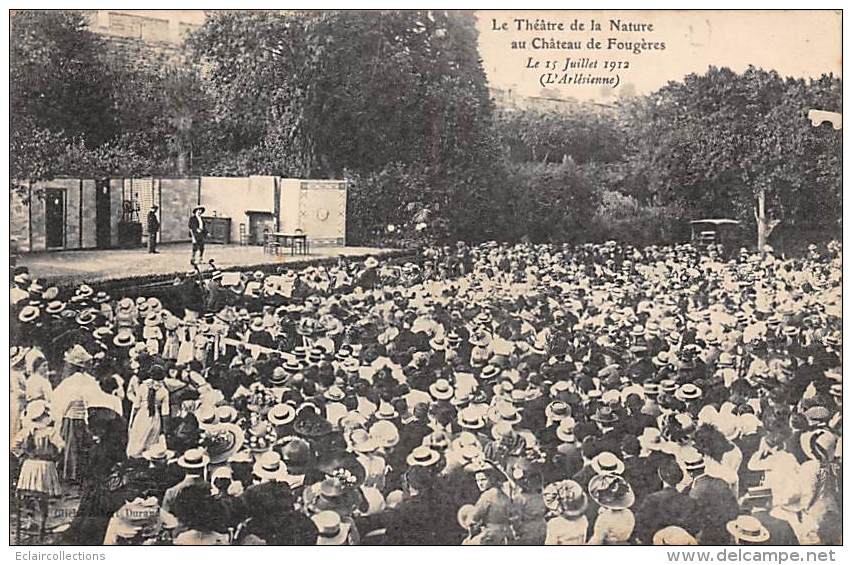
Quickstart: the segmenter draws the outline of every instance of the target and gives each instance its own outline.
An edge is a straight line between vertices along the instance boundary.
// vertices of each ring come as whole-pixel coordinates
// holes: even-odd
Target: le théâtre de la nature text
[[[649,53],[666,51],[666,42],[657,38],[659,31],[655,23],[617,17],[611,18],[576,18],[572,17],[548,18],[497,17],[491,18],[489,32],[497,34],[505,34],[507,45],[511,50],[528,52],[523,59],[523,70],[536,80],[542,88],[580,86],[585,86],[617,88],[622,81],[624,75],[636,70],[640,57]]]

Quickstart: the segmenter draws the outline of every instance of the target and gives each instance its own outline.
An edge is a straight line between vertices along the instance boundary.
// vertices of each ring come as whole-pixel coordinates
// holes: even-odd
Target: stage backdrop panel
[[[289,234],[301,229],[308,237],[311,245],[345,245],[347,184],[343,180],[319,180],[281,179],[281,231]]]
[[[81,219],[81,240],[80,244],[82,248],[90,249],[97,247],[97,217],[96,194],[96,184],[94,180],[85,178],[82,182],[81,198],[82,196]]]
[[[237,178],[219,177],[201,177],[201,204],[206,207],[205,215],[231,218],[231,242],[239,242],[239,227],[241,223],[248,225],[248,218],[247,211],[275,213],[275,177],[254,176]]]
[[[163,178],[159,179],[160,187],[160,242],[166,243],[187,242],[191,240],[187,224],[192,208],[198,204],[200,191],[200,178]]]

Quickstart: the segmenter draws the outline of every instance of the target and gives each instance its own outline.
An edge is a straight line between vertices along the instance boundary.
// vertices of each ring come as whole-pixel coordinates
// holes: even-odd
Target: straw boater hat
[[[180,467],[191,470],[204,468],[211,462],[209,457],[203,448],[190,448],[180,456],[177,463]]]
[[[112,327],[108,326],[99,326],[92,332],[92,336],[99,341],[104,341],[108,339],[112,334]]]
[[[824,429],[818,429],[801,434],[800,440],[800,444],[804,454],[811,460],[818,461],[830,459],[834,459],[838,438],[831,432]]]
[[[288,359],[283,366],[284,370],[288,373],[293,374],[298,373],[303,369],[302,365],[297,358],[292,359]]]
[[[459,433],[455,439],[451,443],[450,448],[454,451],[461,451],[469,447],[473,447],[480,452],[482,451],[482,446],[481,442],[475,434],[469,431],[464,431]]]
[[[602,507],[613,509],[625,509],[631,507],[635,501],[635,496],[630,486],[624,478],[616,474],[595,475],[589,482],[588,489],[591,497]]]
[[[18,318],[21,322],[28,323],[33,321],[37,319],[40,315],[40,311],[38,307],[30,305],[26,305],[21,311],[18,316]]]
[[[116,306],[117,313],[126,313],[130,311],[134,308],[135,304],[133,300],[129,297],[125,297],[120,300]]]
[[[204,206],[199,205],[192,208],[192,214],[196,214],[196,212],[200,211],[202,214],[205,213],[206,209]]]
[[[136,340],[131,328],[121,327],[113,339],[113,344],[119,347],[129,347],[133,345]]]
[[[446,432],[438,430],[431,433],[424,437],[422,441],[422,446],[430,447],[441,453],[445,452],[450,447],[451,441],[449,436]]]
[[[259,317],[255,317],[251,322],[249,329],[256,332],[264,331],[263,319]]]
[[[90,324],[95,321],[97,317],[94,311],[90,309],[87,309],[82,311],[75,317],[75,321],[78,325],[85,326]]]
[[[308,357],[310,362],[315,363],[319,363],[325,358],[326,352],[322,347],[313,347],[310,351]]]
[[[338,402],[346,398],[346,394],[343,389],[336,385],[332,385],[323,393],[323,397],[327,400],[334,402]]]
[[[49,314],[57,315],[62,313],[65,309],[66,305],[64,302],[57,300],[49,302],[45,310]]]
[[[756,517],[749,515],[740,515],[734,520],[728,522],[726,526],[728,531],[738,542],[757,543],[762,543],[770,540],[770,534],[768,530]]]
[[[316,545],[320,546],[325,545],[331,546],[344,545],[348,538],[351,525],[347,522],[343,522],[339,514],[332,510],[327,510],[316,513],[311,517],[317,528],[318,534]]]
[[[411,466],[417,466],[428,467],[433,465],[440,460],[440,454],[436,451],[426,446],[420,446],[413,449],[406,459],[406,462]]]
[[[484,428],[486,424],[482,411],[474,407],[468,407],[458,411],[457,418],[459,426],[465,429],[476,430]]]
[[[618,418],[611,408],[608,406],[599,406],[594,415],[592,415],[590,419],[601,424],[612,424],[618,421]]]
[[[623,474],[625,467],[624,463],[615,455],[610,452],[602,452],[593,458],[591,464],[592,469],[599,475],[607,474],[610,473],[619,475]]]
[[[446,337],[447,345],[451,347],[456,347],[462,342],[461,338],[455,330],[451,330]]]
[[[703,455],[696,449],[692,447],[688,447],[681,450],[679,457],[681,464],[686,471],[693,473],[703,470],[705,467],[705,463]]]
[[[429,344],[432,349],[436,351],[442,351],[446,349],[446,342],[444,336],[436,336],[430,340]]]
[[[685,383],[678,388],[675,393],[675,398],[685,402],[697,400],[702,394],[701,388],[691,383]]]
[[[253,467],[253,474],[262,479],[277,482],[284,482],[288,474],[285,466],[279,453],[274,451],[267,451],[259,456]]]
[[[399,413],[395,407],[391,403],[387,402],[380,402],[380,403],[376,411],[373,415],[377,420],[385,421],[389,420],[393,420],[399,417]]]
[[[143,458],[149,461],[164,462],[174,459],[175,453],[174,451],[167,448],[164,436],[160,436],[160,440],[154,444],[142,453]]]
[[[429,387],[430,394],[437,400],[450,400],[454,395],[454,389],[446,379],[439,379]]]
[[[279,387],[284,386],[289,377],[288,371],[283,367],[275,367],[272,372],[268,377],[268,382],[270,386],[275,387]]]
[[[572,416],[571,406],[566,403],[558,400],[548,404],[545,410],[545,414],[550,420],[561,421]]]
[[[659,395],[660,391],[660,387],[659,384],[653,383],[645,383],[641,386],[643,387],[643,392],[645,397],[653,397]]]
[[[676,382],[673,380],[667,379],[660,382],[660,386],[662,391],[668,393],[673,393],[678,389]]]
[[[143,324],[147,327],[154,327],[159,326],[162,322],[162,317],[159,311],[150,311],[146,316]]]
[[[500,402],[488,410],[488,417],[492,423],[496,424],[501,423],[516,424],[520,422],[522,418],[521,415],[515,406],[507,402]]]
[[[560,421],[556,431],[556,436],[560,441],[568,443],[573,443],[576,441],[576,437],[574,433],[575,427],[575,420],[570,417],[560,420]]]
[[[215,407],[208,405],[198,410],[196,414],[197,421],[202,428],[213,426],[219,423]]]
[[[460,407],[468,405],[474,399],[473,391],[467,388],[461,389],[456,387],[453,398],[449,402],[455,406]]]
[[[354,357],[350,357],[341,363],[341,368],[344,372],[352,374],[353,373],[358,373],[360,368],[360,364],[358,360]]]
[[[720,369],[725,368],[734,368],[734,357],[731,353],[727,352],[722,352],[719,356],[716,363],[716,367]]]

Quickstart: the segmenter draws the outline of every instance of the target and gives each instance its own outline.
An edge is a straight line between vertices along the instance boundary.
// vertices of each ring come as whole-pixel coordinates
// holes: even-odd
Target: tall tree
[[[68,138],[80,137],[90,147],[96,146],[113,136],[116,132],[109,72],[103,60],[104,49],[102,39],[87,29],[87,20],[82,13],[74,11],[25,11],[12,12],[10,23],[10,123],[12,135],[25,135],[29,126],[63,133]]]
[[[393,162],[430,164],[439,167],[467,160],[487,136],[491,107],[484,74],[477,50],[476,31],[472,16],[463,12],[427,11],[332,11],[293,13],[246,12],[213,14],[188,43],[206,63],[207,75],[216,97],[216,121],[222,125],[224,140],[236,154],[256,149],[268,167],[304,175],[339,176],[344,169],[373,172]]]
[[[681,82],[673,82],[646,98],[626,106],[627,121],[633,125],[628,144],[632,149],[627,176],[646,180],[644,196],[654,203],[682,202],[698,214],[734,216],[756,227],[758,247],[762,249],[773,229],[781,222],[804,223],[818,209],[823,219],[839,217],[835,208],[840,196],[839,135],[829,130],[812,128],[807,117],[808,109],[815,108],[840,111],[840,80],[831,76],[809,81],[782,78],[778,74],[751,67],[739,75],[729,69],[711,67],[705,75],[689,75]]]

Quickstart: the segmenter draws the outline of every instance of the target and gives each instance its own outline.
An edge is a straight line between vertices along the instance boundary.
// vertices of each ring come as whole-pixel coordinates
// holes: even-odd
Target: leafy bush
[[[511,231],[517,237],[535,242],[554,241],[582,241],[588,228],[588,221],[594,209],[596,197],[583,169],[571,163],[560,164],[532,163],[507,164],[504,169],[506,177],[511,189],[511,199],[508,203],[513,224]]]
[[[668,243],[683,240],[688,236],[688,224],[685,210],[675,205],[665,206],[642,205],[633,197],[609,190],[605,190],[601,192],[598,206],[591,221],[593,226],[587,235],[589,240],[594,241],[614,240],[628,242],[637,245],[646,245]]]

